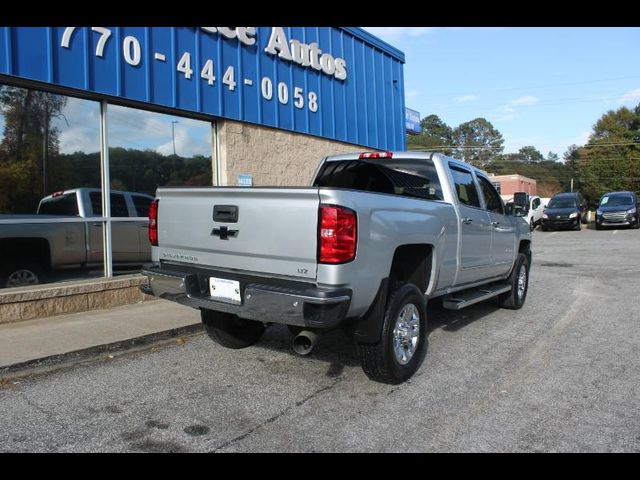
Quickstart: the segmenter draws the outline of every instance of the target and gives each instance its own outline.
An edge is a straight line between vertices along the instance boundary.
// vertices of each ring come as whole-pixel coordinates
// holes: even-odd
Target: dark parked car
[[[550,229],[570,229],[581,230],[581,224],[586,222],[587,206],[586,201],[579,192],[568,192],[556,194],[552,197],[543,213],[542,222],[542,230],[546,231]]]
[[[634,192],[624,191],[622,192],[609,192],[602,196],[598,205],[596,212],[596,229],[600,229],[603,227],[608,227],[631,226],[636,229],[640,228],[640,217],[638,213],[639,205],[637,196]]]

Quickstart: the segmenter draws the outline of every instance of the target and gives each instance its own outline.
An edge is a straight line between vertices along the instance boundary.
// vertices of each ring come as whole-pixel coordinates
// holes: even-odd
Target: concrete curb
[[[165,342],[181,336],[192,336],[203,332],[203,324],[193,324],[129,339],[90,347],[65,353],[53,355],[28,361],[0,367],[0,381],[40,374],[49,373],[57,370],[95,361],[97,356],[108,354],[121,354],[144,349],[154,344]]]

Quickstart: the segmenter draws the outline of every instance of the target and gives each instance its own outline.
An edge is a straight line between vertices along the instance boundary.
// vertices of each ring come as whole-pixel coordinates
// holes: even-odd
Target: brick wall
[[[221,185],[236,186],[238,174],[252,174],[254,186],[304,186],[309,184],[319,162],[324,156],[341,153],[372,150],[363,147],[316,137],[249,124],[225,120],[219,122],[220,144]]]

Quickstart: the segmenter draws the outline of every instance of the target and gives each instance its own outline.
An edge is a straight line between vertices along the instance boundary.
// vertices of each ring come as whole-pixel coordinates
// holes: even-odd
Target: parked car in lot
[[[610,227],[631,226],[636,229],[640,228],[640,216],[639,212],[640,204],[637,196],[634,192],[626,191],[620,192],[609,192],[602,196],[599,202],[596,212],[596,229],[598,230],[604,227]]]
[[[0,215],[0,288],[40,284],[53,271],[75,268],[87,268],[101,265],[103,261],[103,224],[95,218],[102,217],[101,190],[91,188],[77,188],[54,193],[40,200],[36,215]],[[149,206],[154,197],[145,194],[112,190],[110,198],[112,221],[112,246],[114,266],[141,265],[151,260],[151,247],[147,238],[148,216]]]
[[[545,207],[541,200],[539,196],[528,195],[527,201],[527,205],[525,208],[526,215],[522,218],[529,224],[531,230],[533,230],[541,223],[544,209]],[[507,207],[512,210],[513,207],[513,198],[507,202]]]
[[[544,210],[542,218],[542,230],[545,231],[552,229],[568,229],[581,230],[581,224],[586,223],[587,207],[587,203],[583,196],[578,192],[566,192],[554,195],[549,202]]]
[[[531,256],[531,231],[521,217],[506,214],[502,200],[486,174],[467,163],[434,153],[408,152],[362,153],[326,157],[320,164],[311,186],[294,188],[260,187],[159,188],[150,211],[149,236],[153,246],[154,266],[143,269],[150,282],[142,291],[201,310],[201,318],[211,339],[228,348],[244,348],[256,343],[270,323],[286,324],[293,333],[293,349],[301,355],[311,352],[317,333],[340,326],[355,336],[363,370],[372,380],[400,384],[417,370],[426,350],[427,299],[441,297],[445,308],[457,310],[494,297],[504,308],[521,309],[526,297]],[[518,199],[518,207],[523,211],[526,204]]]

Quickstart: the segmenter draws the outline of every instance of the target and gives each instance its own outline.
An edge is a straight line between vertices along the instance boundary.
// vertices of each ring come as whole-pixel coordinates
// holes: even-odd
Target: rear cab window
[[[344,188],[369,192],[389,194],[431,200],[444,200],[442,189],[433,160],[427,159],[357,159],[349,160],[328,161],[324,164],[316,177],[313,186],[322,187]]]
[[[55,195],[41,202],[38,208],[37,214],[48,215],[56,215],[75,216],[79,215],[77,196],[75,192],[72,193]]]

